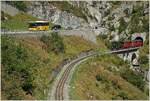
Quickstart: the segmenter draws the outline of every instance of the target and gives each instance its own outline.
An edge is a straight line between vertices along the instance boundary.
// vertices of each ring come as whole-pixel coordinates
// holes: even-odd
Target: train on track
[[[143,46],[143,40],[135,40],[131,41],[124,41],[120,42],[122,41],[117,42],[117,41],[111,43],[111,44],[109,48],[112,50],[116,50],[123,49],[132,48],[139,47]]]

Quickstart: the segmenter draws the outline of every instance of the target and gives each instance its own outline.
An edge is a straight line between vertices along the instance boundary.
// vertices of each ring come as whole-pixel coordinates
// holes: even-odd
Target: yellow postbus
[[[40,31],[49,30],[49,22],[47,21],[29,21],[29,25],[28,30],[31,31]]]

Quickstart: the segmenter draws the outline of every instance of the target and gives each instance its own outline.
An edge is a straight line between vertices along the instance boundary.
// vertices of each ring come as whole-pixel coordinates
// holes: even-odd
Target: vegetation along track
[[[64,87],[64,86],[67,80],[71,70],[74,66],[76,64],[80,61],[86,58],[97,54],[98,53],[93,52],[95,53],[88,54],[90,53],[86,53],[86,56],[83,57],[76,60],[70,64],[68,66],[59,80],[56,87],[55,94],[56,95],[54,95],[56,100],[63,100],[64,98],[64,93],[63,95]]]
[[[63,91],[64,85],[66,81],[71,70],[76,63],[80,61],[81,60],[78,60],[76,61],[68,66],[68,67],[65,71],[58,83],[56,90],[55,97],[56,100],[63,100],[64,99],[63,95]]]
[[[99,55],[101,53],[95,52],[91,52],[93,53],[87,53],[83,56],[82,56],[74,61],[75,62],[70,63],[67,67],[58,81],[58,83],[56,85],[55,94],[54,92],[55,100],[64,100],[65,99],[64,96],[64,86],[67,80],[71,70],[74,66],[75,65],[82,60],[91,56]],[[129,51],[137,49],[138,48],[131,48],[129,49],[124,49],[113,51],[107,51],[102,54],[110,54],[120,52]]]

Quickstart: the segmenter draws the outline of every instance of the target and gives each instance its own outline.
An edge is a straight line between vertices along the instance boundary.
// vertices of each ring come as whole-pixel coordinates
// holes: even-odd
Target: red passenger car
[[[128,41],[124,42],[123,43],[121,47],[122,48],[130,48],[143,46],[143,42],[140,40],[136,40],[132,41]]]

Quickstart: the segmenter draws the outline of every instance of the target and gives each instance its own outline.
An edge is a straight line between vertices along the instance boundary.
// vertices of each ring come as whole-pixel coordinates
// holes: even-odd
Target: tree
[[[102,79],[100,75],[98,74],[97,73],[96,78],[97,81],[101,81]]]
[[[119,21],[120,23],[120,25],[118,29],[119,29],[119,33],[120,33],[126,29],[127,25],[127,24],[122,16]]]
[[[52,51],[53,49],[55,53],[62,52],[63,54],[64,50],[64,46],[62,38],[57,34],[59,33],[51,33],[51,37],[52,47]]]
[[[57,55],[59,52],[63,53],[64,52],[64,48],[63,39],[57,34],[59,33],[52,33],[49,35],[48,36],[44,35],[41,37],[41,41],[43,41],[47,46],[47,51],[49,52],[50,51],[54,51]]]

